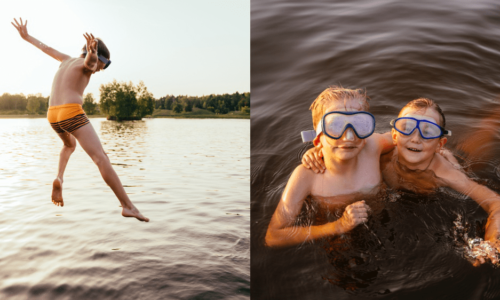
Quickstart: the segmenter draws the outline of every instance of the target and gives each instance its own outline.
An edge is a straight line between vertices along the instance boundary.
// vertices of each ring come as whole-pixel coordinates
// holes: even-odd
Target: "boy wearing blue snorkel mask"
[[[52,48],[47,46],[28,34],[27,29],[27,21],[23,24],[22,18],[19,22],[15,19],[12,23],[22,38],[61,63],[53,81],[47,117],[50,124],[64,144],[60,153],[58,174],[53,182],[52,201],[56,206],[64,206],[62,194],[63,175],[70,156],[76,148],[76,140],[97,165],[104,180],[114,192],[122,206],[122,217],[134,217],[141,221],[149,222],[149,219],[143,216],[130,200],[124,189],[105,152],[97,135],[82,108],[83,100],[83,93],[89,82],[91,75],[108,67],[110,63],[109,51],[102,41],[97,39],[91,34],[84,34],[86,42],[83,53],[79,58],[73,58]]]
[[[384,163],[381,165],[384,179],[390,186],[401,189],[411,190],[418,193],[430,192],[439,187],[446,187],[451,188],[471,198],[479,204],[489,215],[486,226],[485,241],[471,249],[483,254],[477,256],[476,264],[483,263],[489,258],[493,264],[499,262],[495,251],[500,251],[500,243],[498,239],[500,231],[500,196],[488,188],[470,179],[460,168],[459,164],[450,152],[442,152],[443,147],[447,140],[446,136],[452,134],[443,128],[445,124],[445,117],[438,105],[431,100],[423,98],[410,101],[400,112],[398,118],[394,120],[392,132],[393,142],[396,146],[394,153],[390,159],[383,159]],[[438,130],[438,125],[442,131]]]
[[[476,265],[489,259],[494,263],[498,262],[496,250],[500,252],[500,243],[498,239],[500,228],[500,196],[486,187],[473,181],[461,171],[460,166],[451,153],[443,148],[447,141],[447,136],[451,136],[451,132],[445,129],[445,117],[439,106],[430,99],[421,98],[409,102],[400,112],[398,118],[391,121],[393,128],[391,132],[393,143],[396,147],[393,152],[382,157],[381,167],[384,180],[390,187],[407,190],[420,194],[430,193],[441,187],[449,187],[475,200],[489,215],[486,227],[485,240],[471,250],[483,255],[477,255]],[[309,159],[316,160],[317,165],[322,163],[309,153]]]
[[[374,134],[375,120],[373,116],[365,111],[369,108],[365,93],[360,90],[353,90],[336,87],[331,87],[321,93],[311,106],[313,121],[316,132],[313,142],[317,151],[322,153],[325,161],[326,172],[319,174],[300,165],[296,168],[291,176],[269,225],[265,239],[268,246],[283,246],[297,244],[324,237],[340,235],[353,229],[358,225],[367,221],[369,208],[363,199],[363,196],[377,194],[382,178],[379,167],[381,154],[391,150],[393,146],[390,135]],[[319,202],[321,206],[328,207],[347,205],[342,217],[336,221],[314,226],[300,226],[294,225],[305,199],[310,196]]]

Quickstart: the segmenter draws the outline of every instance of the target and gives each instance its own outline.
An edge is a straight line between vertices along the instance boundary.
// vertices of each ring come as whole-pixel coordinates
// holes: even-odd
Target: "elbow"
[[[88,65],[84,63],[83,68],[85,72],[88,72],[93,73],[95,70],[95,66],[93,67]]]
[[[279,240],[273,237],[273,230],[268,230],[265,237],[265,246],[269,247],[273,247],[280,246]]]

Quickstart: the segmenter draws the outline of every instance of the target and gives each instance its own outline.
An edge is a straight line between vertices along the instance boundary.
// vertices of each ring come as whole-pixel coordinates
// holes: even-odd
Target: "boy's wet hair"
[[[361,89],[347,89],[340,86],[331,86],[323,91],[314,101],[311,105],[310,109],[312,113],[313,124],[315,129],[321,120],[324,114],[329,103],[337,101],[343,101],[345,107],[349,101],[354,100],[359,100],[363,110],[368,112],[369,108],[368,98],[365,91]]]
[[[107,59],[109,60],[110,58],[110,53],[107,47],[104,43],[100,38],[96,38],[98,41],[98,54],[102,55]],[[87,49],[87,45],[85,44],[82,49],[82,51],[86,50]],[[82,57],[84,57],[87,55],[83,54],[82,53]]]
[[[446,127],[446,123],[444,114],[438,104],[433,101],[433,100],[426,98],[419,98],[411,101],[402,108],[400,112],[398,117],[400,116],[402,111],[407,108],[412,108],[423,109],[432,108],[436,110],[439,113],[440,117],[440,126],[444,128]]]

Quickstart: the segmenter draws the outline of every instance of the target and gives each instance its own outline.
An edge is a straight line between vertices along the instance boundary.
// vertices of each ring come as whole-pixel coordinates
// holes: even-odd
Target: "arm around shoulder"
[[[389,152],[393,150],[395,147],[392,137],[391,132],[387,132],[382,134],[376,133],[372,135],[375,142],[377,146],[377,148],[380,152],[380,154],[384,154]]]

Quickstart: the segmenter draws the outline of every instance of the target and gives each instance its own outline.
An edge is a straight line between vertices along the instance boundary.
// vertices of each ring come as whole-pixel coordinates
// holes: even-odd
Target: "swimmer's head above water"
[[[98,64],[96,72],[98,72],[101,70],[105,69],[111,64],[110,57],[110,53],[107,47],[103,41],[100,38],[96,38],[97,44]],[[87,45],[85,44],[82,48],[82,52],[80,56],[81,58],[85,58],[87,54]]]
[[[441,108],[432,100],[424,98],[420,98],[415,100],[410,101],[400,112],[397,119],[391,121],[393,142],[396,146],[398,150],[398,158],[401,163],[410,166],[418,167],[418,169],[425,169],[432,159],[435,153],[439,153],[443,148],[447,141],[447,136],[451,136],[451,131],[445,129],[446,120]]]
[[[315,99],[310,108],[312,112],[313,124],[316,131],[312,140],[315,146],[321,148],[325,155],[332,155],[342,160],[347,160],[357,156],[366,144],[365,138],[371,135],[375,128],[375,120],[373,116],[366,111],[369,107],[367,97],[365,92],[359,89],[353,90],[335,86],[326,89]]]

